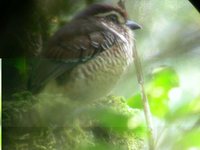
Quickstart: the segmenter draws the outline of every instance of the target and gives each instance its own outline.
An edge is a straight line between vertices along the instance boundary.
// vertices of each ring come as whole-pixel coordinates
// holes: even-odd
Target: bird
[[[133,61],[134,35],[133,30],[139,29],[142,27],[135,22],[128,19],[127,11],[119,7],[108,4],[92,4],[76,15],[72,19],[69,23],[67,23],[56,32],[50,39],[47,46],[41,53],[39,60],[37,60],[29,79],[28,88],[34,94],[42,93],[42,91],[50,91],[50,93],[60,93],[73,100],[88,100],[101,98],[109,94],[126,71],[128,67]]]

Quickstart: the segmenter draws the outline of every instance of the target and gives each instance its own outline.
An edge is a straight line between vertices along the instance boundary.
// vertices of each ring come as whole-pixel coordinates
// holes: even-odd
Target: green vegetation
[[[3,102],[3,129],[5,133],[3,136],[5,149],[27,150],[25,149],[41,150],[46,149],[50,150],[65,149],[81,149],[85,150],[92,149],[107,149],[118,150],[135,149],[133,150],[141,149],[143,145],[143,137],[145,134],[145,126],[142,121],[138,122],[137,119],[139,115],[137,111],[130,110],[126,104],[126,102],[123,98],[110,96],[93,103],[83,105],[73,101],[67,100],[66,97],[56,97],[50,94],[42,95],[37,99],[28,92],[20,93],[14,96],[15,100],[14,102]]]
[[[3,97],[2,108],[2,141],[3,149],[8,150],[90,150],[138,150],[147,148],[147,142],[146,138],[147,128],[144,118],[140,92],[136,78],[134,66],[131,66],[128,72],[113,92],[112,95],[91,103],[71,101],[59,95],[44,94],[37,97],[33,96],[30,92],[25,91],[25,87],[32,62],[31,57],[26,58],[24,55],[17,58],[9,59],[4,59],[2,63],[3,68],[4,86],[3,96],[8,95],[7,97]],[[137,49],[141,59],[145,82],[144,83],[153,117],[156,150],[200,150],[200,92],[199,88],[200,82],[200,73],[199,69],[200,59],[200,23],[199,14],[187,0],[153,0],[149,1],[143,0],[127,0],[126,5],[130,18],[142,25],[143,29],[135,32]],[[92,1],[94,0],[77,1],[73,3],[69,0],[47,0],[42,2],[37,1],[33,7],[34,15],[27,13],[24,20],[29,19],[17,29],[14,21],[9,24],[10,28],[9,43],[9,48],[18,50],[25,49],[29,54],[37,53],[47,41],[52,34],[66,22],[68,22],[76,13],[87,5],[102,0]],[[116,4],[117,0],[103,0],[106,2],[111,2]]]

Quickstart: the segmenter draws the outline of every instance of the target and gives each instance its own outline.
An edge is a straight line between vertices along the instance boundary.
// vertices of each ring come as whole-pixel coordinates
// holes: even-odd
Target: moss
[[[12,149],[15,150],[59,150],[102,149],[108,149],[121,150],[126,149],[137,150],[142,148],[143,140],[139,137],[137,137],[133,130],[128,128],[127,123],[130,118],[134,115],[136,115],[134,110],[129,109],[124,99],[120,97],[109,96],[100,100],[92,102],[84,102],[72,101],[63,96],[57,95],[44,94],[36,97],[27,92],[18,93],[13,96],[13,100],[7,101],[3,101],[3,149],[8,150]]]

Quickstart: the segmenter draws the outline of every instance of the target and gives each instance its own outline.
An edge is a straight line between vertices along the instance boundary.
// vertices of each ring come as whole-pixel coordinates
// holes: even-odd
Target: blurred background
[[[137,50],[142,64],[143,73],[145,81],[145,87],[149,100],[155,127],[156,144],[158,149],[169,150],[200,150],[200,144],[200,84],[200,14],[192,5],[188,0],[126,0],[126,7],[130,18],[140,24],[143,28],[135,32]],[[32,0],[26,1],[19,4],[18,1],[3,1],[1,7],[7,7],[4,13],[1,30],[2,36],[0,37],[1,55],[4,58],[2,62],[3,92],[3,100],[10,100],[12,94],[18,92],[26,90],[27,79],[31,69],[31,59],[38,56],[42,49],[54,32],[66,23],[70,21],[76,13],[83,9],[88,5],[98,2],[110,3],[116,5],[118,0]],[[114,90],[112,94],[116,96],[122,96],[130,108],[135,109],[142,110],[141,98],[139,88],[136,77],[135,69],[133,64],[125,76]]]

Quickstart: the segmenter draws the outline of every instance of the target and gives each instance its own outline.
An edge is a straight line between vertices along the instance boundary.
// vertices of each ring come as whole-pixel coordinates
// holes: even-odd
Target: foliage
[[[129,110],[124,99],[119,97],[108,97],[90,104],[71,101],[62,96],[46,94],[35,97],[28,92],[24,92],[22,93],[16,93],[13,97],[13,101],[3,101],[3,130],[6,134],[3,135],[3,147],[6,149],[21,149],[19,150],[34,149],[40,150],[46,149],[50,150],[59,149],[100,149],[102,148],[115,150],[130,149],[141,149],[143,141],[141,133],[145,134],[145,128],[142,121],[138,122],[136,118],[134,123],[133,118],[138,116],[138,112],[133,110]],[[132,120],[130,125],[129,120]],[[138,132],[138,134],[134,134]]]
[[[199,26],[200,22],[199,18],[199,14],[188,1],[168,0],[158,1],[160,0],[153,0],[148,2],[140,1],[131,1],[132,4],[127,7],[135,11],[129,15],[143,25],[143,32],[137,32],[136,35],[138,50],[143,60],[142,62],[143,66],[145,79],[146,79],[145,86],[153,116],[154,127],[156,139],[156,149],[178,150],[187,149],[200,149],[198,139],[200,139],[199,129],[200,111],[199,103],[200,98],[199,83],[200,83],[199,60],[200,45],[199,44],[200,30]],[[142,109],[141,96],[139,91],[134,86],[130,87],[128,83],[132,82],[132,85],[136,84],[133,77],[134,72],[133,71],[125,77],[128,81],[125,86],[127,90],[134,89],[134,93],[131,97],[128,91],[124,92],[127,97],[127,104],[133,108]]]
[[[5,49],[5,54],[14,57],[13,59],[4,59],[3,64],[3,92],[3,96],[8,95],[7,99],[3,98],[2,116],[3,130],[3,147],[5,150],[10,149],[22,150],[31,149],[35,150],[80,149],[86,150],[95,149],[105,149],[118,150],[129,149],[144,149],[146,145],[145,141],[146,135],[146,126],[144,120],[140,93],[137,86],[135,69],[131,68],[122,81],[114,91],[114,95],[121,95],[124,97],[110,96],[90,104],[82,102],[71,101],[59,95],[52,95],[48,94],[37,97],[28,92],[18,92],[24,90],[31,67],[31,60],[33,56],[37,56],[46,43],[50,36],[65,23],[69,21],[76,13],[87,5],[96,2],[103,2],[100,0],[88,0],[82,1],[78,0],[74,1],[70,0],[46,0],[44,1],[34,1],[33,5],[29,5],[23,9],[20,7],[24,13],[17,13],[8,20],[6,29],[2,34],[1,46]],[[156,139],[156,149],[161,150],[184,150],[199,149],[200,129],[200,93],[199,89],[200,81],[199,62],[200,47],[199,43],[200,35],[200,28],[199,14],[187,0],[182,1],[176,0],[153,0],[149,1],[143,0],[129,0],[126,5],[129,13],[129,18],[134,20],[143,26],[143,30],[136,31],[136,39],[137,49],[142,59],[142,65],[145,78],[145,87],[153,116],[154,127]],[[117,3],[117,0],[104,0],[107,2]],[[19,52],[24,51],[22,56]]]
[[[167,148],[172,149],[186,149],[192,147],[199,147],[198,139],[200,138],[199,129],[199,123],[200,119],[199,116],[200,112],[199,101],[199,97],[184,103],[172,105],[173,103],[172,101],[177,98],[184,97],[184,94],[188,93],[181,93],[183,95],[180,95],[180,89],[181,90],[179,78],[176,72],[172,68],[166,67],[162,67],[153,71],[152,78],[147,85],[147,92],[149,100],[152,113],[154,117],[155,131],[159,133],[157,136],[157,149]],[[141,98],[140,93],[136,91],[136,94],[132,97],[127,100],[127,103],[130,107],[135,108],[142,109]],[[171,132],[174,132],[172,137],[170,137]],[[161,141],[160,137],[164,138]],[[170,140],[167,138],[171,138]]]

